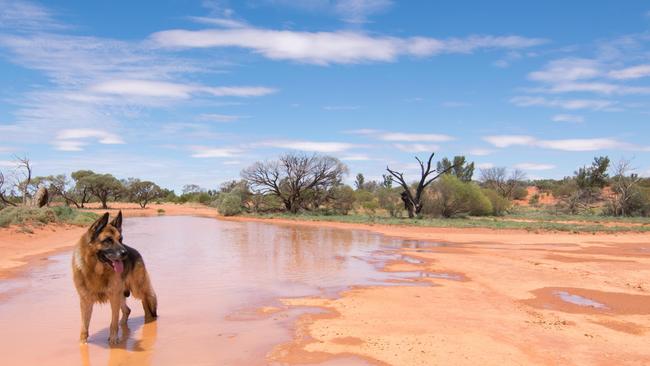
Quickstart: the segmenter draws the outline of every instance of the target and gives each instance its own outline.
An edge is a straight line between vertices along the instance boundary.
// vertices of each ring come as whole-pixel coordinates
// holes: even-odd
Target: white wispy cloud
[[[554,60],[548,63],[542,70],[529,73],[527,77],[531,80],[555,84],[555,83],[579,80],[584,79],[592,79],[602,74],[601,68],[597,61],[591,59],[573,58],[566,58],[564,59]]]
[[[26,1],[6,0],[0,0],[0,28],[22,29],[35,30],[58,29],[66,28],[68,27],[55,20],[54,16],[50,10],[35,3]]]
[[[477,167],[480,169],[489,169],[494,167],[495,165],[492,163],[486,162],[484,163],[477,163],[476,166]]]
[[[185,30],[180,29],[161,31],[151,35],[151,39],[159,46],[169,48],[201,48],[234,47],[248,49],[267,58],[275,60],[288,60],[319,65],[364,63],[365,62],[393,62],[400,56],[408,56],[425,57],[449,53],[470,53],[482,49],[512,49],[532,47],[545,43],[546,40],[516,36],[472,36],[464,38],[439,39],[424,37],[403,38],[384,36],[376,36],[354,31],[312,32],[251,28],[225,29]]]
[[[402,151],[409,152],[434,152],[440,150],[440,146],[436,144],[422,144],[418,143],[410,144],[402,144],[398,143],[393,145],[394,147]]]
[[[521,163],[513,165],[516,168],[526,170],[547,170],[554,169],[556,166],[552,164],[534,163]]]
[[[193,21],[193,22],[227,28],[243,28],[249,26],[246,22],[238,20],[228,18],[218,17],[209,17],[191,16],[187,18]]]
[[[374,14],[382,12],[390,8],[392,4],[392,0],[339,0],[335,2],[335,10],[342,18],[346,22],[358,24],[365,23],[368,21],[368,17]]]
[[[484,156],[492,154],[494,151],[495,150],[476,148],[478,149],[472,149],[467,152],[471,155],[480,156]]]
[[[153,80],[121,79],[123,80],[113,80],[101,82],[93,85],[88,89],[92,92],[128,96],[155,97],[180,98],[188,98],[195,93],[206,93],[218,96],[250,97],[267,95],[276,92],[273,88],[255,86],[223,87],[210,87],[198,85],[176,83]]]
[[[243,151],[243,150],[236,148],[218,148],[202,146],[193,146],[189,148],[193,153],[190,155],[195,158],[230,158],[239,156]]]
[[[342,152],[354,148],[354,144],[342,142],[327,142],[317,141],[295,140],[271,140],[252,144],[259,147],[270,147],[284,149],[296,150],[310,152],[331,153]]]
[[[282,6],[289,7],[323,15],[334,16],[345,22],[357,25],[367,23],[370,16],[386,11],[392,6],[393,0],[303,0],[299,1],[291,0],[258,0],[264,3],[274,6]]]
[[[613,70],[608,73],[609,77],[615,79],[620,79],[624,80],[631,79],[636,79],[650,76],[650,64],[643,64],[621,69]]]
[[[198,116],[198,119],[204,121],[210,121],[226,123],[229,122],[233,122],[238,121],[242,119],[249,118],[249,116],[237,115],[222,114],[218,114],[206,113],[207,114],[202,114]]]
[[[514,146],[521,146],[536,147],[556,150],[571,151],[593,151],[611,149],[616,149],[645,151],[648,147],[643,147],[620,141],[613,138],[597,138],[575,139],[538,139],[532,136],[524,135],[495,135],[493,136],[484,136],[482,139],[499,148],[504,148]]]
[[[57,150],[66,151],[81,151],[85,146],[89,144],[89,140],[95,140],[101,144],[125,144],[124,140],[119,135],[102,130],[90,129],[67,129],[59,131],[55,139],[52,143]]]
[[[556,122],[564,122],[577,123],[581,123],[585,120],[583,116],[568,114],[557,114],[552,117],[552,120]]]
[[[533,136],[519,135],[495,135],[493,136],[487,136],[483,137],[483,140],[499,148],[503,148],[518,145],[533,145],[536,140]]]
[[[445,142],[450,141],[455,139],[451,136],[443,134],[427,134],[395,132],[388,132],[386,133],[382,133],[378,135],[378,138],[385,141],[413,142]]]
[[[372,160],[371,158],[366,155],[347,155],[349,156],[345,156],[341,157],[341,160],[344,161],[367,161]]]
[[[570,110],[586,109],[599,110],[604,110],[611,109],[618,102],[604,99],[551,99],[543,97],[534,96],[517,96],[510,99],[510,102],[515,105],[523,107],[536,106],[541,106],[558,108]]]

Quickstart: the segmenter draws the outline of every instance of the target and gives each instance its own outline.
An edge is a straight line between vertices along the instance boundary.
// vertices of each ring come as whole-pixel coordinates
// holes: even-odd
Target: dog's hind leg
[[[82,323],[80,333],[80,343],[87,343],[87,340],[89,332],[89,325],[92,313],[93,303],[87,300],[81,299],[80,301],[81,317]]]
[[[126,298],[124,297],[122,297],[122,302],[121,307],[122,315],[121,324],[123,325],[127,325],[127,323],[131,310],[126,303]]]
[[[147,323],[152,321],[157,318],[157,299],[155,293],[152,291],[148,291],[142,299],[142,303],[145,314],[145,322]]]

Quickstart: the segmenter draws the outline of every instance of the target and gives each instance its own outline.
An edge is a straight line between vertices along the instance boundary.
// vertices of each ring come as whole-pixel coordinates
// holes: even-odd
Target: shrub
[[[527,187],[519,186],[515,188],[514,189],[512,195],[513,199],[518,200],[523,200],[528,196],[528,192],[526,188]]]
[[[490,200],[484,195],[476,183],[464,182],[452,175],[444,175],[434,185],[429,199],[425,200],[425,204],[423,208],[423,214],[430,215],[448,217],[453,217],[467,215],[474,215],[478,216],[491,214],[493,210]]]
[[[511,206],[511,202],[496,192],[494,189],[482,189],[482,193],[487,197],[491,204],[492,208],[492,215],[497,216],[501,216],[505,214],[509,210]]]
[[[19,207],[8,207],[0,210],[0,227],[5,227],[10,225],[33,224],[46,224],[54,222],[62,222],[77,225],[86,225],[92,223],[98,216],[91,212],[84,212],[64,206],[59,207],[45,207],[41,208]]]
[[[540,195],[536,193],[537,194],[532,195],[529,200],[528,202],[529,204],[534,206],[538,204],[539,204]]]
[[[385,187],[381,187],[377,192],[377,197],[379,201],[379,206],[387,211],[391,217],[401,216],[402,212],[403,204],[401,200],[399,190],[391,188]]]
[[[227,216],[233,216],[242,213],[242,203],[241,198],[239,195],[231,193],[223,193],[220,198],[220,202],[218,206],[218,210],[222,215]]]
[[[349,211],[354,208],[355,198],[355,191],[350,187],[346,185],[341,185],[332,188],[332,196],[333,200],[332,207],[335,213],[340,214],[347,215]]]

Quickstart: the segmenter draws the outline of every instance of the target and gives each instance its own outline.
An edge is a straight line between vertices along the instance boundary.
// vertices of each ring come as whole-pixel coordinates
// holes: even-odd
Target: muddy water
[[[121,329],[122,343],[113,349],[107,346],[110,306],[95,304],[88,345],[78,345],[79,313],[77,296],[72,284],[69,253],[54,256],[42,265],[36,266],[19,278],[0,281],[0,351],[3,365],[260,365],[274,364],[265,357],[275,345],[288,341],[292,335],[292,326],[297,316],[317,309],[281,309],[277,298],[312,295],[331,296],[352,285],[389,283],[399,278],[397,274],[379,272],[377,263],[367,260],[372,252],[392,248],[420,246],[418,242],[390,239],[368,232],[221,221],[211,219],[184,217],[129,218],[124,227],[125,242],[142,252],[159,299],[159,320],[149,324],[143,324],[143,312],[138,302],[132,299],[127,300],[133,311],[127,328]],[[361,358],[330,359],[322,365],[367,365]]]

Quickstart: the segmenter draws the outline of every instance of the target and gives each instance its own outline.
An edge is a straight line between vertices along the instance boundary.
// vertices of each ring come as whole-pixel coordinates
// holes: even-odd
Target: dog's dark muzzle
[[[123,261],[127,258],[127,250],[123,246],[119,246],[121,247],[102,250],[98,252],[98,256],[101,261],[111,266],[115,272],[120,273],[124,270],[124,265]]]

